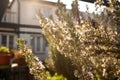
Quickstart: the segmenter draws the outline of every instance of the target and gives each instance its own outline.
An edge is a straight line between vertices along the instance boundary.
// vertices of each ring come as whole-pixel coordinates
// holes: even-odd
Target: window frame
[[[0,46],[4,46],[2,44],[2,35],[5,35],[7,37],[6,40],[6,45],[5,46],[9,48],[10,48],[11,43],[10,45],[9,43],[10,39],[9,41],[11,35],[12,37],[13,35],[13,47],[10,49],[12,49],[16,48],[16,44],[15,44],[17,36],[16,34],[10,34],[4,33],[0,33]]]
[[[43,37],[44,39],[43,35],[32,35],[31,37],[31,46],[33,50],[34,53],[37,54],[41,53],[45,53],[45,49],[43,48],[45,44],[44,45],[44,41]],[[38,47],[38,43],[37,39],[40,38],[39,41],[39,45]],[[34,42],[33,42],[32,41],[33,38],[34,40]],[[34,43],[34,44],[33,46],[32,43],[33,43]],[[40,49],[37,48],[40,47]]]

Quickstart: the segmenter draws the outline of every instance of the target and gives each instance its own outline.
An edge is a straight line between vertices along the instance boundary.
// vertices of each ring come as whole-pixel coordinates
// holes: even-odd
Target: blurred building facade
[[[16,48],[17,46],[16,42],[17,38],[24,38],[26,41],[26,45],[32,46],[33,52],[37,56],[42,60],[43,60],[48,57],[48,48],[46,40],[43,35],[39,23],[39,21],[36,16],[40,11],[45,17],[50,17],[51,15],[55,15],[55,12],[57,7],[56,3],[47,1],[37,0],[13,0],[12,5],[6,9],[6,11],[2,18],[0,25],[0,46],[4,45],[5,46],[9,47],[11,49]]]

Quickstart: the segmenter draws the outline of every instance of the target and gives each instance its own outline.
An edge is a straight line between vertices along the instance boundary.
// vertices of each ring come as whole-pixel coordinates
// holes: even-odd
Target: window
[[[31,45],[34,52],[35,49],[35,38],[33,37],[31,37]]]
[[[6,15],[5,13],[2,19],[2,22],[6,22]]]
[[[9,10],[7,10],[3,16],[2,18],[2,22],[9,22],[16,23],[17,17],[17,16],[16,12],[13,12]]]
[[[12,49],[13,49],[14,43],[14,36],[9,36],[9,48]]]
[[[52,15],[51,12],[51,8],[43,8],[42,11],[44,16],[48,18]]]
[[[45,48],[44,42],[45,44],[43,37],[44,36],[32,36],[31,39],[31,44],[32,48],[35,53],[42,53],[46,50],[45,49],[44,46]]]
[[[40,37],[37,37],[37,51],[40,51],[41,47],[41,42]]]
[[[6,35],[2,35],[1,38],[2,38],[1,42],[2,46],[7,46],[7,36]]]
[[[1,39],[0,37],[0,46],[5,46],[10,48],[11,49],[15,48],[14,47],[14,42],[15,38],[14,40],[15,36],[13,35],[6,35],[2,34],[1,36],[0,34]]]
[[[43,37],[43,46],[42,44],[43,48],[43,51],[45,51],[47,46],[49,46],[46,44],[48,44],[46,39],[47,38]]]

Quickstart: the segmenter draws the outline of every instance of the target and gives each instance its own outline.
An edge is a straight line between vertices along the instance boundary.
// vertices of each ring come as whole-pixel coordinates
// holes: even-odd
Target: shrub
[[[67,80],[64,76],[60,75],[59,76],[56,72],[52,77],[49,72],[46,72],[47,76],[48,76],[48,80]]]
[[[9,53],[9,48],[5,47],[6,46],[1,46],[0,49],[1,54],[2,52],[7,53]]]
[[[25,40],[21,38],[20,37],[17,41],[18,47],[23,56],[24,56],[27,63],[30,69],[30,73],[34,75],[35,79],[36,80],[48,80],[47,77],[47,75],[45,71],[44,66],[40,60],[39,62],[39,59],[35,56],[34,55],[32,52],[32,49],[29,47],[25,45]]]
[[[52,49],[52,53],[53,53],[52,57],[55,69],[55,70],[58,74],[62,74],[63,76],[67,77],[68,80],[76,80],[78,79],[74,77],[74,72],[73,72],[75,69],[75,67],[72,62],[70,58],[69,60],[69,57],[64,57],[66,56],[62,54],[61,55],[59,51],[55,50]]]
[[[93,25],[93,21],[91,19],[87,21],[85,20],[81,20],[80,24],[77,24],[73,22],[73,16],[67,12],[66,11],[64,7],[63,8],[59,7],[62,8],[58,10],[58,14],[61,16],[58,16],[58,22],[57,22],[52,19],[52,20],[44,18],[43,16],[40,16],[40,23],[46,37],[49,44],[50,49],[53,55],[57,57],[55,61],[58,62],[57,59],[59,56],[58,56],[58,52],[66,57],[66,58],[70,59],[70,60],[75,67],[74,73],[75,77],[76,77],[81,80],[115,80],[120,79],[120,56],[119,51],[120,53],[120,34],[118,30],[116,29],[119,29],[119,25],[116,25],[116,21],[113,21],[115,20],[111,18],[110,20],[109,15],[109,14],[113,14],[110,12],[105,14],[99,15],[95,22],[98,25]],[[57,50],[58,51],[56,54],[56,51],[54,54],[54,49],[55,51]],[[57,64],[57,68],[58,68],[60,64]],[[62,64],[65,62],[61,60],[59,61],[62,61]],[[69,66],[66,68],[70,68]],[[99,19],[100,17],[101,19],[101,20]],[[64,72],[65,71],[61,72],[64,73]]]

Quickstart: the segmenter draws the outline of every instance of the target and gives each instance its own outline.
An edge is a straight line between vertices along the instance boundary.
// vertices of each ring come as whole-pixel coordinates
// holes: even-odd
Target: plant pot
[[[3,54],[0,53],[0,66],[6,65],[10,65],[11,55]]]

